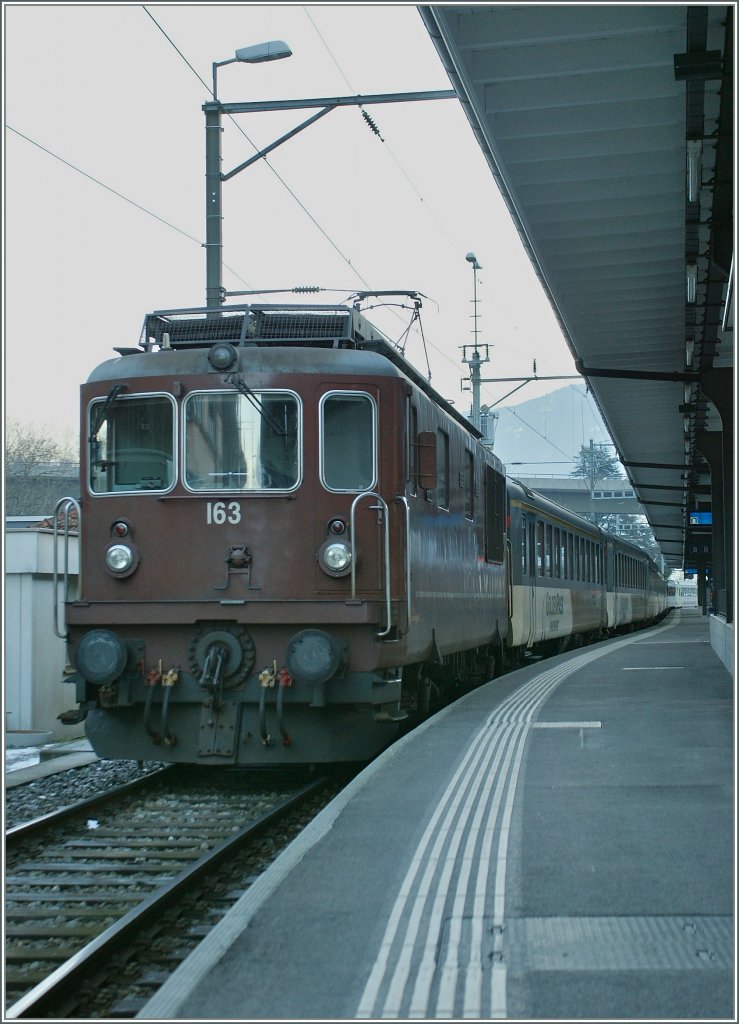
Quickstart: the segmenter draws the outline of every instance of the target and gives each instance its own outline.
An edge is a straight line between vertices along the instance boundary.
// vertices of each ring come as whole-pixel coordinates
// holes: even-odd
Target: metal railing
[[[406,547],[405,568],[406,596],[407,624],[407,628],[410,629],[411,617],[411,557],[410,546],[411,542],[410,531],[410,508],[408,500],[403,495],[396,495],[396,501],[402,504],[404,508],[405,522]]]
[[[375,498],[380,503],[369,507],[384,512],[384,561],[385,595],[387,625],[384,630],[378,632],[377,637],[387,636],[391,629],[390,559],[389,548],[389,512],[387,504],[381,496],[372,490],[358,494],[352,503],[350,514],[350,535],[352,547],[351,574],[351,600],[356,601],[356,577],[357,545],[355,531],[355,513],[357,505],[366,498]]]
[[[53,524],[53,621],[55,636],[67,640],[67,631],[61,632],[59,626],[59,543],[59,519],[63,518],[63,532],[62,536],[64,557],[63,584],[63,595],[62,604],[67,602],[69,595],[69,546],[70,528],[69,517],[72,509],[76,510],[78,535],[80,534],[81,522],[81,510],[79,502],[71,497],[62,497],[57,503],[54,511]],[[77,596],[81,598],[82,590],[82,570],[80,561],[77,577]]]

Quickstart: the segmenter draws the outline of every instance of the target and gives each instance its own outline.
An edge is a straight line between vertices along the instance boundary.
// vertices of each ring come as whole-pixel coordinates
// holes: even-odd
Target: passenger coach
[[[667,610],[665,580],[653,561],[643,549],[596,526],[515,480],[507,479],[511,601],[510,652],[513,660],[529,649],[551,653],[610,634],[654,622]]]

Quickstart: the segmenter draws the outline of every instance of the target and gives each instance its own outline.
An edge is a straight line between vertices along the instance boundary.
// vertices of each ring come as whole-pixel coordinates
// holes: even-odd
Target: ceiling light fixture
[[[688,263],[686,266],[686,299],[688,304],[694,304],[696,300],[697,282],[697,267],[696,263]]]
[[[687,141],[687,194],[689,202],[695,202],[699,199],[699,194],[702,181],[702,140],[691,139]]]

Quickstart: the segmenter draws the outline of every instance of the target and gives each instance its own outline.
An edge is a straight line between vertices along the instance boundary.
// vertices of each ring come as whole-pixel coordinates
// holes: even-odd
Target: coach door
[[[528,647],[534,642],[535,624],[535,613],[536,563],[536,549],[535,518],[522,512],[521,519],[521,578],[520,601],[519,606],[521,610],[520,636],[517,641]]]
[[[537,539],[537,528],[543,536],[543,523],[532,517],[527,517],[529,549],[529,563],[530,571],[527,603],[529,608],[529,632],[526,646],[531,646],[537,639],[537,577],[543,574],[543,553],[542,544]]]

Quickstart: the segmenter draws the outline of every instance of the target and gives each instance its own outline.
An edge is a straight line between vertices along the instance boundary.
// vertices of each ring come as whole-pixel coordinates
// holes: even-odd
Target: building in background
[[[75,703],[73,690],[62,683],[66,660],[65,642],[54,633],[54,541],[53,520],[36,516],[7,517],[5,528],[6,563],[5,568],[5,685],[4,704],[7,746],[20,746],[74,739],[84,734],[84,724],[66,726],[57,717]],[[78,536],[75,528],[69,534],[68,563],[70,594],[75,593],[79,566]],[[62,536],[57,539],[60,594],[64,563]],[[58,621],[64,621],[61,609]]]

